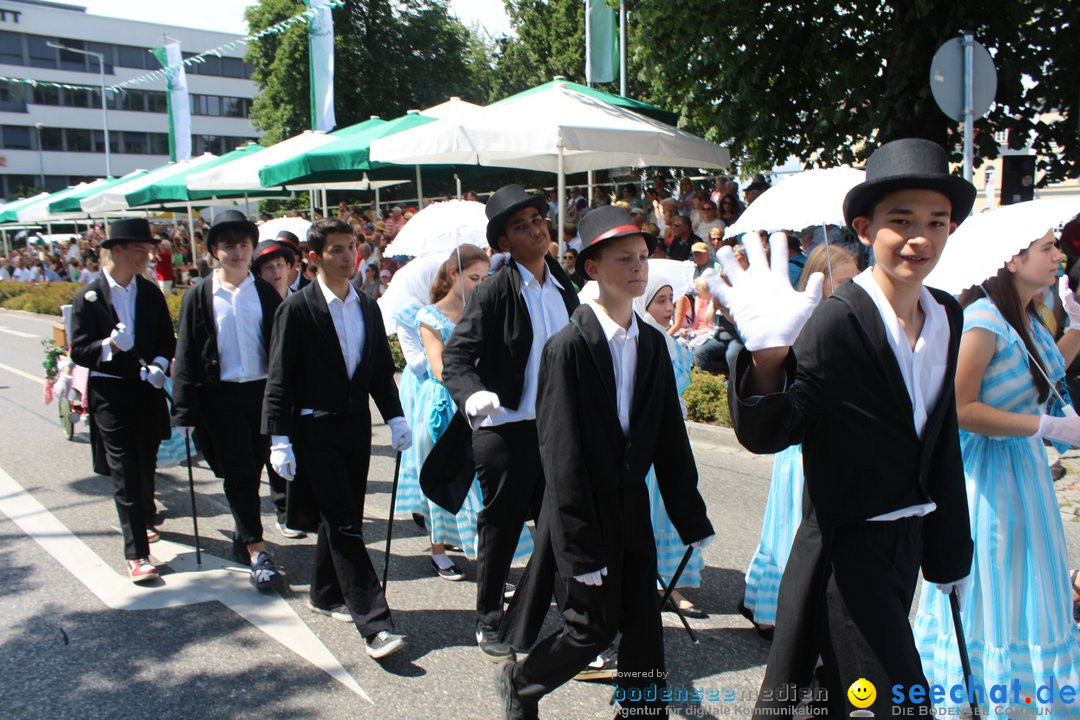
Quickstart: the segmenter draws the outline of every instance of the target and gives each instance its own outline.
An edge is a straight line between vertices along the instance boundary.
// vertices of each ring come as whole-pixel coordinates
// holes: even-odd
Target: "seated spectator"
[[[700,237],[708,237],[711,231],[718,228],[722,230],[726,227],[724,221],[719,218],[717,206],[711,199],[703,199],[698,201],[698,208],[692,216],[694,233]]]
[[[630,207],[639,209],[643,207],[639,191],[638,185],[633,183],[623,184],[621,191],[621,199],[627,203]]]
[[[678,201],[678,213],[689,218],[694,208],[694,202],[697,196],[691,179],[687,177],[682,177],[680,183]]]
[[[563,266],[569,275],[579,293],[587,281],[587,278],[577,271],[576,264],[578,255],[578,251],[572,247],[567,246],[563,252],[562,261]]]
[[[760,195],[771,187],[768,183],[762,179],[760,180],[756,180],[749,185],[744,192],[744,198],[747,206],[753,203]]]
[[[691,249],[694,244],[701,242],[701,238],[692,233],[690,218],[676,214],[670,223],[673,232],[671,241],[668,245],[667,254],[668,258],[681,261],[688,260],[691,255]]]
[[[647,215],[645,211],[639,207],[631,206],[629,212],[632,220],[639,229],[643,229],[647,221]]]
[[[725,226],[729,226],[735,223],[741,214],[741,208],[735,195],[729,193],[722,197],[719,204],[719,219],[725,223]]]
[[[699,278],[706,272],[711,270],[715,271],[709,252],[709,246],[704,242],[700,241],[693,244],[691,248],[693,261],[695,266],[694,275],[695,279]]]

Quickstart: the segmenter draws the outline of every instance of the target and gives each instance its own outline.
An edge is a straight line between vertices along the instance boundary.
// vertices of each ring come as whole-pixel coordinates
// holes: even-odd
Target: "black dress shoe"
[[[481,655],[490,662],[497,663],[507,660],[513,660],[517,658],[512,646],[499,640],[497,630],[486,627],[478,623],[476,631],[476,638]]]
[[[499,699],[503,718],[507,720],[538,720],[538,701],[521,698],[512,680],[512,673],[515,662],[509,659],[500,662],[496,669],[495,680],[496,692]]]
[[[388,631],[384,630],[379,632],[366,641],[366,650],[368,655],[375,659],[380,659],[390,655],[398,651],[404,647],[404,636],[391,633]]]
[[[445,568],[439,566],[433,558],[430,563],[432,568],[438,576],[444,579],[452,581],[459,581],[464,580],[465,576],[462,570],[452,563],[449,567]]]

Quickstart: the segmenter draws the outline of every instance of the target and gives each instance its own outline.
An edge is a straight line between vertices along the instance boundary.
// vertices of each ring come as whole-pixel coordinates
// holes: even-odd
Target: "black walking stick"
[[[665,605],[670,604],[680,619],[691,640],[696,645],[700,643],[681,610],[671,597],[679,579],[689,561],[693,551],[693,547],[688,547],[669,585],[665,586],[662,579],[658,576],[657,578],[664,592],[660,604],[661,612]]]
[[[396,502],[396,495],[398,487],[401,459],[403,453],[399,450],[396,454],[393,484],[386,543],[384,557],[384,566],[382,582],[384,594],[387,586],[392,531]]]
[[[197,519],[197,510],[194,485],[191,450],[190,429],[185,429],[185,444],[187,464],[187,471],[189,483],[189,489],[192,514],[194,538],[197,565],[201,565],[201,555],[200,542]]]
[[[971,668],[962,626],[959,602],[958,591],[954,588],[949,595],[950,604],[961,663],[965,686],[968,692],[969,703],[972,713],[972,717],[977,717],[980,713],[971,689],[971,684],[973,680]]]

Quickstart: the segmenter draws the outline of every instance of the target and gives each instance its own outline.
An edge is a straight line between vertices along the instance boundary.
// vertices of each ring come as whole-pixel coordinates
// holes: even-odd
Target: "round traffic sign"
[[[963,121],[964,89],[964,41],[961,36],[944,43],[934,55],[930,73],[930,84],[933,96],[944,113],[957,122]],[[973,117],[978,118],[986,114],[994,100],[997,86],[996,69],[989,53],[983,45],[973,40],[972,80],[973,84]]]

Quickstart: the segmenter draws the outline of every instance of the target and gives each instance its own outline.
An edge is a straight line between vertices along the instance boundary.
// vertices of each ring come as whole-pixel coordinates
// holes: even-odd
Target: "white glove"
[[[274,470],[282,477],[289,481],[294,479],[296,471],[296,462],[291,443],[286,436],[273,436],[270,455],[270,463]]]
[[[411,432],[405,419],[399,416],[391,419],[387,422],[392,432],[391,447],[396,451],[405,451],[412,445],[412,437]]]
[[[971,578],[970,574],[961,579],[951,583],[935,584],[939,591],[949,596],[955,588],[957,592],[959,602],[962,606],[970,588]]]
[[[730,247],[724,246],[718,251],[718,257],[731,286],[720,277],[709,278],[709,287],[717,301],[729,309],[747,350],[753,351],[791,346],[820,300],[824,277],[822,273],[814,273],[809,279],[805,292],[796,292],[791,285],[788,272],[787,238],[784,233],[775,233],[770,237],[771,269],[755,233],[750,233],[751,241],[745,246],[750,268],[744,271],[739,265]]]
[[[697,550],[702,551],[712,543],[715,539],[715,534],[706,537],[700,540],[691,543],[690,547]]]
[[[587,586],[601,586],[603,581],[602,577],[607,575],[608,571],[607,567],[601,568],[601,570],[577,576],[573,576],[575,580]]]
[[[147,382],[157,389],[163,388],[166,381],[166,376],[163,370],[157,364],[151,364],[140,369],[140,379]]]
[[[466,414],[472,417],[485,416],[491,415],[502,409],[499,398],[497,394],[489,391],[478,391],[472,395],[466,400],[465,407]]]
[[[1039,428],[1036,435],[1041,438],[1080,447],[1080,419],[1072,406],[1065,406],[1064,411],[1064,417],[1060,417],[1048,415],[1041,415]]]
[[[1069,325],[1067,330],[1080,330],[1080,302],[1078,302],[1073,291],[1069,288],[1069,280],[1067,276],[1062,276],[1059,280],[1058,291],[1063,307],[1069,318]]]
[[[116,346],[121,351],[126,352],[131,350],[134,346],[135,339],[133,333],[122,323],[118,323],[110,334],[109,338],[110,342]]]
[[[66,398],[71,388],[73,380],[73,376],[68,373],[60,372],[52,386],[53,395],[58,398]]]

